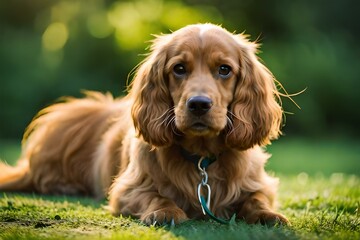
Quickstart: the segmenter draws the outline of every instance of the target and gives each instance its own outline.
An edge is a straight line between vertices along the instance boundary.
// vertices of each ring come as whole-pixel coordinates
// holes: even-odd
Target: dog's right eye
[[[219,68],[219,73],[220,77],[224,79],[228,78],[231,74],[231,70],[232,70],[230,66],[226,65],[221,65]]]
[[[184,76],[186,73],[186,69],[184,65],[182,64],[176,64],[173,69],[173,71],[176,77],[184,77]]]

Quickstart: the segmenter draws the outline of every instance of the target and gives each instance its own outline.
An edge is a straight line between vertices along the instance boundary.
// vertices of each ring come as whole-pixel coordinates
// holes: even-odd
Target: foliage
[[[359,239],[360,235],[359,201],[360,197],[359,185],[360,181],[359,177],[342,175],[334,175],[330,178],[309,178],[305,185],[299,177],[281,177],[281,186],[279,200],[281,204],[281,212],[288,216],[292,224],[291,226],[279,226],[274,228],[258,225],[248,225],[240,221],[235,224],[227,226],[210,221],[190,221],[175,227],[156,228],[144,226],[135,219],[112,217],[102,206],[106,203],[84,198],[39,196],[35,195],[13,194],[1,193],[0,204],[0,239],[118,239],[220,239],[331,239]]]
[[[299,133],[311,136],[334,134],[340,132],[358,136],[359,130],[360,111],[356,111],[355,103],[360,101],[358,77],[360,73],[357,42],[360,32],[359,21],[355,21],[359,3],[355,0],[337,1],[288,1],[284,0],[266,1],[254,0],[250,1],[162,0],[138,0],[134,1],[106,0],[83,1],[79,0],[27,1],[14,0],[0,2],[0,131],[0,138],[20,138],[25,127],[38,110],[64,95],[72,95],[79,96],[80,89],[86,89],[112,92],[116,95],[122,95],[126,83],[127,75],[142,59],[152,34],[168,33],[190,23],[209,22],[220,24],[232,31],[250,33],[253,40],[258,39],[263,44],[261,57],[290,93],[294,93],[307,88],[306,92],[294,98],[303,110],[298,110],[292,103],[283,98],[285,111],[296,113],[295,117],[288,114],[285,133]]]

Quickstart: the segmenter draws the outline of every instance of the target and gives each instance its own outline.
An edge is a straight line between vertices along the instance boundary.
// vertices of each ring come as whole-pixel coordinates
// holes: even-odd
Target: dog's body
[[[202,218],[203,216],[197,193],[197,187],[201,180],[198,168],[184,152],[204,157],[213,156],[216,160],[206,168],[208,175],[208,183],[211,188],[211,209],[217,217],[228,218],[234,214],[250,223],[279,221],[287,224],[286,218],[274,211],[277,180],[267,175],[263,169],[268,156],[260,147],[279,135],[282,111],[275,98],[277,94],[271,73],[255,58],[255,44],[249,42],[241,35],[234,35],[217,26],[205,24],[188,26],[172,34],[158,37],[153,45],[151,54],[141,65],[133,82],[129,95],[121,99],[114,99],[109,95],[91,92],[83,99],[68,99],[64,102],[55,104],[41,111],[28,128],[25,134],[21,159],[15,168],[0,164],[0,191],[33,191],[49,194],[80,194],[93,196],[97,198],[109,197],[109,206],[113,214],[131,215],[139,218],[147,224],[173,222],[178,223],[191,218]]]

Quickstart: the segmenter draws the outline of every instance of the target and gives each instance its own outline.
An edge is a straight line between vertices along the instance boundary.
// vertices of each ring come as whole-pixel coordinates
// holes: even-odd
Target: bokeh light
[[[42,36],[42,44],[45,49],[51,51],[56,51],[62,49],[66,43],[68,39],[69,35],[67,26],[63,23],[58,22],[54,22],[49,25]]]

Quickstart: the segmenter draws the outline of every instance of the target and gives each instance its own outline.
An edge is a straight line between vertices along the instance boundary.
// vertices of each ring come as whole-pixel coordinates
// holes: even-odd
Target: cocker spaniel
[[[157,36],[151,47],[151,52],[139,67],[126,97],[115,99],[109,94],[87,92],[84,99],[70,98],[41,110],[28,127],[24,135],[22,154],[16,167],[0,164],[0,191],[31,191],[46,194],[88,195],[98,198],[109,197],[109,210],[115,215],[133,216],[148,224],[180,223],[188,219],[202,219],[208,217],[202,212],[205,208],[218,218],[227,219],[233,216],[248,223],[289,223],[286,218],[274,210],[278,180],[266,174],[264,167],[269,155],[261,148],[279,136],[283,110],[279,104],[279,96],[272,73],[256,58],[257,44],[249,41],[243,34],[235,35],[218,26],[210,24],[189,25],[168,35]]]

